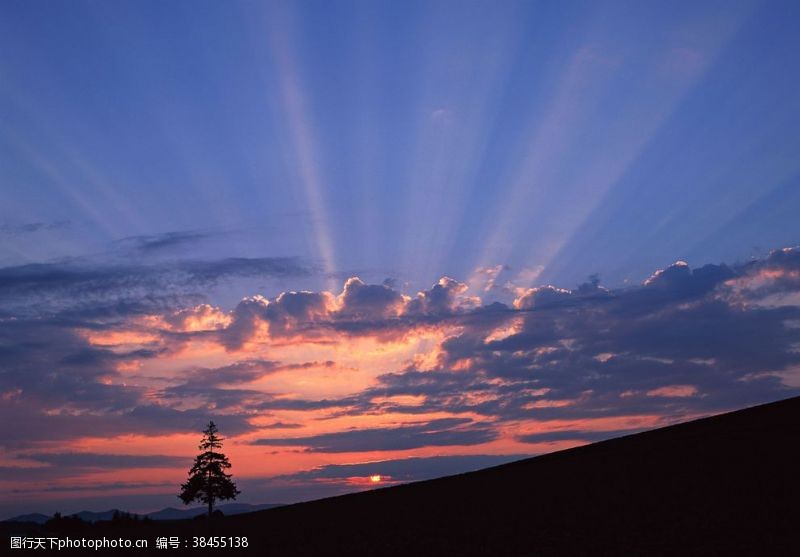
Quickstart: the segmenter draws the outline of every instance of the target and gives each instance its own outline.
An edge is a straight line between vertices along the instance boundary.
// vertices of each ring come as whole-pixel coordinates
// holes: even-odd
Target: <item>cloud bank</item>
[[[116,266],[81,265],[74,262],[0,269],[0,299],[11,300],[0,316],[0,441],[5,451],[3,487],[30,492],[25,482],[43,480],[51,492],[78,473],[90,478],[118,466],[128,472],[119,480],[134,484],[141,469],[175,466],[193,452],[196,434],[211,417],[221,426],[244,478],[273,477],[318,480],[303,474],[321,463],[341,467],[362,461],[537,453],[798,394],[800,383],[800,248],[786,248],[744,264],[691,266],[680,261],[657,271],[640,285],[608,290],[595,278],[574,288],[505,286],[507,300],[483,301],[481,290],[446,276],[426,290],[406,294],[391,283],[369,284],[354,276],[346,280],[340,292],[286,291],[272,297],[254,293],[229,309],[185,297],[208,284],[228,277],[262,273],[297,277],[308,271],[292,260],[265,259],[175,263],[157,268],[147,263]],[[283,465],[263,468],[265,455],[278,454]],[[33,475],[19,466],[20,458],[39,467]]]

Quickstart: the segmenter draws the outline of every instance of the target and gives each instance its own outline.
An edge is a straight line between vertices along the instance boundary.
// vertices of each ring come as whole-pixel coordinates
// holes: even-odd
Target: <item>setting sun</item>
[[[381,482],[382,478],[382,476],[380,475],[371,475],[369,478],[372,483],[377,483]]]

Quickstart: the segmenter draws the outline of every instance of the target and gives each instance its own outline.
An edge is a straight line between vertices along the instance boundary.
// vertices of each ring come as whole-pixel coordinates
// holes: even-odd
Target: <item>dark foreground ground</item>
[[[251,553],[279,556],[365,555],[382,556],[456,555],[460,556],[627,555],[800,555],[800,397],[783,401],[461,475],[224,518],[213,521],[178,521],[111,530],[94,527],[83,532],[50,534],[31,528],[28,535],[95,538],[100,536],[148,539],[150,550],[109,549],[101,554],[126,555],[193,553],[218,556]],[[247,536],[248,549],[192,548],[195,536]],[[155,549],[155,539],[177,535],[188,549]],[[9,528],[6,524],[0,554],[9,550]],[[88,550],[51,553],[90,555],[99,552]],[[11,550],[10,554],[30,554],[31,550]]]

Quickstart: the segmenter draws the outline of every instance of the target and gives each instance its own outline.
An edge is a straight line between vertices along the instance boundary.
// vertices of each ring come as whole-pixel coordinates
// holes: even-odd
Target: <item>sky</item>
[[[208,419],[219,425],[244,502],[290,502],[455,473],[800,394],[800,58],[800,3],[779,1],[607,2],[209,2],[1,1],[0,6],[0,466],[0,519],[26,512],[71,512],[119,507],[141,512],[174,505]]]

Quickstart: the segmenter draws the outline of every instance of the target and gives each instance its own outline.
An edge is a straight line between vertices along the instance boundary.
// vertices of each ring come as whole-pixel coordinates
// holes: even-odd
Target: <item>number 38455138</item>
[[[212,536],[206,537],[192,537],[192,548],[245,548],[249,546],[247,537],[231,536]]]

